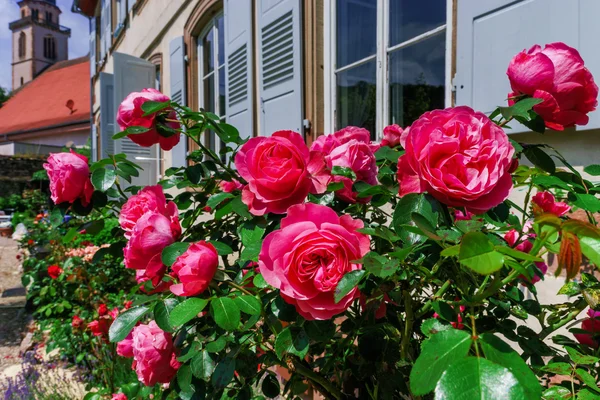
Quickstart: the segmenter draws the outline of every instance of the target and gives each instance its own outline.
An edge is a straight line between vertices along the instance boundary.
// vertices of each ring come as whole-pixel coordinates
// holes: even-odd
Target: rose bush
[[[122,107],[132,114],[116,137],[144,135],[156,124],[154,143],[183,134],[197,145],[189,155],[190,166],[168,169],[157,187],[139,188],[129,184],[137,166],[120,153],[90,165],[95,190],[88,208],[73,205],[68,212],[89,214],[92,222],[118,213],[120,224],[118,240],[123,249],[124,267],[138,271],[133,305],[126,309],[107,304],[104,317],[95,311],[86,317],[89,330],[100,330],[99,344],[108,325],[108,338],[121,358],[132,358],[137,384],[163,386],[165,398],[250,398],[304,395],[311,388],[329,399],[361,398],[446,399],[485,398],[529,399],[592,398],[599,397],[595,310],[582,318],[585,308],[600,309],[600,282],[581,265],[600,265],[600,233],[594,213],[600,211],[599,187],[549,145],[511,142],[504,129],[516,120],[538,131],[585,122],[584,116],[595,107],[597,89],[575,51],[559,43],[516,56],[508,70],[515,93],[508,107],[501,107],[489,116],[464,106],[426,112],[409,127],[385,127],[383,143],[375,143],[367,130],[352,126],[318,138],[308,148],[299,133],[280,131],[269,137],[241,138],[237,130],[211,113],[184,108],[164,97],[149,101],[128,97]],[[570,296],[548,304],[539,300],[536,287],[544,277],[549,263],[556,272],[566,269],[566,282],[557,294]],[[223,143],[219,155],[205,146],[202,137],[207,130],[215,132]],[[514,187],[524,188],[525,200],[517,204],[510,195]],[[148,393],[128,386],[127,396],[141,398]],[[600,176],[600,165],[585,167],[588,175]],[[108,387],[100,394],[110,396],[118,392]],[[68,203],[55,207],[64,212]],[[566,336],[562,328],[577,336]]]

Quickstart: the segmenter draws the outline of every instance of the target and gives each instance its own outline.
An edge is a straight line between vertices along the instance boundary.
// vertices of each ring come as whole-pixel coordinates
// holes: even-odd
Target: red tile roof
[[[39,129],[90,119],[90,69],[88,56],[75,59],[59,62],[49,68],[14,94],[0,109],[0,134]],[[72,110],[67,107],[68,100],[72,100]]]

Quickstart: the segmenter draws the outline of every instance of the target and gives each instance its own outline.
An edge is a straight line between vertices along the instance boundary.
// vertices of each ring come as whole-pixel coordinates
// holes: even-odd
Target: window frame
[[[27,36],[25,32],[21,31],[19,34],[18,41],[18,53],[19,59],[24,59],[26,56],[27,40]]]
[[[375,54],[356,61],[340,68],[336,68],[337,50],[337,8],[337,0],[332,0],[324,8],[324,72],[325,118],[324,125],[326,133],[331,133],[342,128],[337,126],[337,90],[336,86],[337,78],[336,74],[357,66],[362,65],[374,59],[376,63],[376,101],[378,105],[376,109],[376,130],[375,134],[376,140],[381,140],[383,128],[389,124],[390,111],[389,106],[389,54],[428,39],[445,31],[445,57],[444,102],[446,107],[452,106],[453,100],[453,90],[451,73],[453,60],[452,54],[453,20],[453,10],[454,0],[446,0],[446,23],[443,25],[392,46],[389,45],[389,5],[391,0],[377,0],[377,29],[376,36],[377,46]]]

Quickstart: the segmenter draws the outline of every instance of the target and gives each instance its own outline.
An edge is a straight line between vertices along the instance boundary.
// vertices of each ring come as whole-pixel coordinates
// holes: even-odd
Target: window
[[[225,95],[225,59],[224,20],[223,15],[219,15],[212,20],[200,36],[198,40],[199,90],[199,103],[201,107],[208,111],[215,113],[224,119],[226,118]],[[205,139],[205,145],[215,152],[219,152],[222,144],[214,132],[207,132]]]
[[[39,11],[37,9],[33,9],[32,12],[32,19],[34,20],[38,20],[39,18]]]
[[[19,58],[24,58],[26,55],[26,35],[23,31],[19,34],[18,43],[18,54]]]
[[[369,130],[373,138],[386,125],[396,123],[403,127],[410,125],[424,112],[436,108],[443,108],[445,104],[446,62],[446,0],[429,0],[425,8],[422,3],[411,0],[336,0],[332,5],[332,22],[335,26],[330,31],[334,37],[331,42],[334,52],[331,60],[332,80],[331,90],[334,101],[333,130],[350,125],[360,126]]]
[[[43,48],[43,53],[45,58],[53,60],[56,59],[56,42],[55,38],[49,35],[48,35],[44,37]]]
[[[25,18],[26,14],[26,13],[25,9],[22,9],[21,12],[21,18]]]
[[[22,76],[20,79],[20,84],[22,87],[24,83],[24,79]]]
[[[45,13],[46,21],[47,23],[51,23],[53,22],[52,19],[52,13],[47,11]]]

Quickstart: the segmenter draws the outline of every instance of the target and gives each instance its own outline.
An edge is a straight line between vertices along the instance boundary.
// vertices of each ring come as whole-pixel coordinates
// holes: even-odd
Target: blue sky
[[[11,89],[11,65],[12,59],[11,44],[11,32],[8,28],[8,24],[13,21],[19,19],[19,8],[16,0],[0,0],[0,86],[6,88]],[[89,50],[89,36],[88,19],[81,15],[70,12],[72,0],[57,0],[57,5],[61,8],[60,23],[62,25],[71,28],[72,32],[69,41],[69,58],[76,58],[88,54]]]

